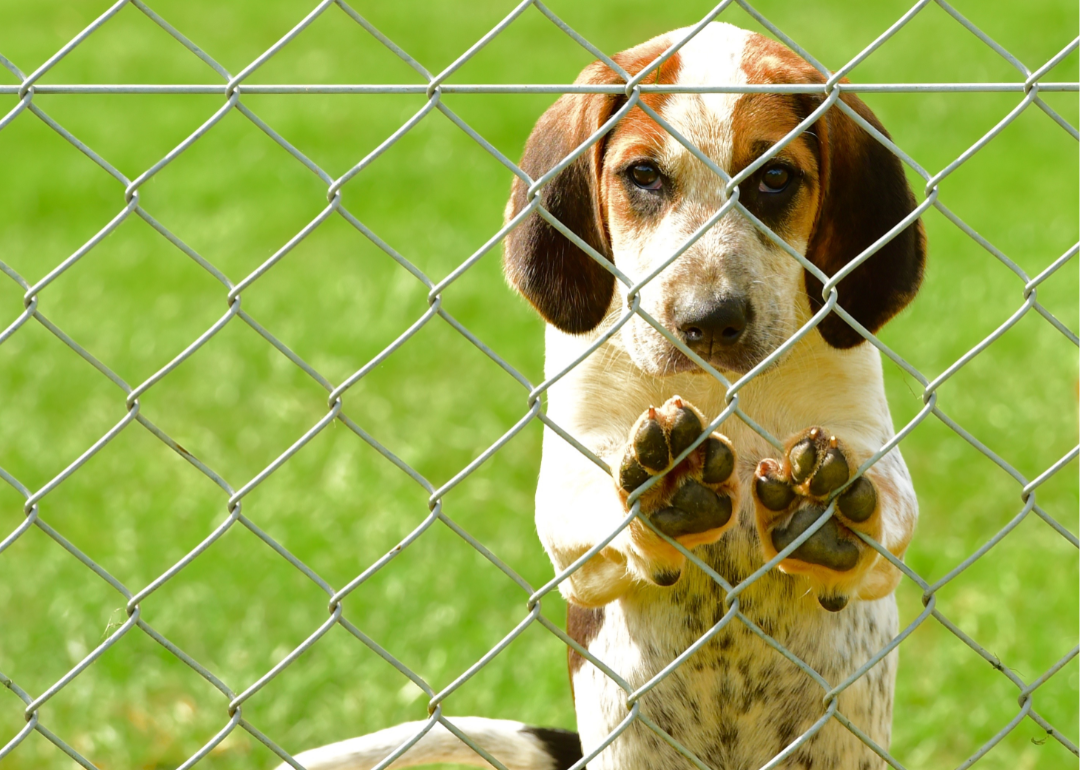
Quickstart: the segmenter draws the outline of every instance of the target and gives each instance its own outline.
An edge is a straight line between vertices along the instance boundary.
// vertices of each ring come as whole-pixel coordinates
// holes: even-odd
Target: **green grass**
[[[134,217],[41,293],[41,312],[130,383],[141,383],[227,311],[221,284]],[[150,583],[226,519],[226,494],[142,428],[133,424],[41,502],[41,517],[133,591]],[[299,231],[325,204],[325,186],[238,113],[232,113],[141,190],[145,208],[236,282]],[[141,398],[142,413],[239,489],[326,414],[326,393],[237,319]],[[326,620],[326,595],[243,527],[237,526],[142,604],[142,618],[239,692],[253,683]],[[242,295],[244,309],[336,384],[365,364],[426,310],[426,289],[341,219],[333,217]],[[337,588],[353,579],[426,518],[426,493],[342,425],[334,423],[245,499],[242,512]],[[344,406],[353,419],[437,485],[451,478],[526,413],[526,392],[447,325],[436,320],[348,392]],[[438,524],[346,600],[346,617],[439,689],[454,680],[524,618],[526,594],[447,528]],[[184,664],[135,628],[41,709],[41,723],[104,768],[167,768],[183,762],[228,722],[225,698]],[[511,174],[436,112],[345,187],[345,204],[375,232],[438,280],[498,230]],[[1031,479],[1077,444],[1077,349],[1033,312],[939,389],[943,411]],[[1078,552],[1032,515],[938,595],[938,609],[1029,682],[1076,644]],[[940,186],[945,203],[1033,276],[1077,242],[1077,143],[1033,107]],[[42,487],[125,415],[123,394],[39,324],[31,321],[0,347],[0,465],[33,490]],[[121,596],[35,527],[0,556],[0,669],[34,696],[44,691],[126,620]],[[44,276],[123,208],[122,187],[33,116],[25,112],[0,133],[0,258],[32,282]],[[403,676],[338,626],[244,705],[244,718],[291,751],[426,716],[426,699]],[[893,751],[908,767],[952,768],[1017,714],[1016,688],[932,618],[902,644]],[[931,256],[923,294],[883,335],[885,342],[933,378],[1021,307],[1023,283],[938,213],[926,216]],[[908,564],[934,582],[983,544],[1021,510],[1020,486],[943,424],[930,418],[902,443],[923,510]],[[541,432],[533,423],[445,498],[445,512],[536,587],[552,574],[531,523]],[[33,100],[132,179],[163,156],[221,105],[216,96],[38,96]],[[416,96],[247,96],[244,103],[334,176],[350,168],[423,104]],[[445,702],[446,714],[503,716],[570,728],[574,721],[562,643],[535,625]],[[43,82],[218,82],[209,70],[130,6],[54,69]],[[933,4],[851,75],[862,82],[1016,80],[1009,66]],[[1016,94],[870,96],[866,99],[902,147],[931,172],[943,168],[1020,102]],[[415,75],[333,7],[254,76],[251,82],[416,82]],[[298,21],[312,4],[273,0],[220,3],[159,0],[152,7],[233,72],[238,71]],[[541,380],[542,324],[503,284],[496,248],[444,294],[449,312],[535,382]],[[443,68],[509,11],[512,2],[424,3],[355,3],[355,7],[432,71]],[[569,82],[591,58],[532,9],[454,76],[454,82]],[[754,5],[832,68],[846,62],[908,8],[903,1],[801,3],[764,0]],[[957,2],[958,9],[1034,69],[1077,32],[1077,8],[1066,2]],[[712,2],[552,2],[554,11],[609,53],[701,17]],[[102,11],[106,2],[0,2],[0,52],[29,73]],[[512,159],[551,96],[455,96],[445,101]],[[978,764],[978,768],[1076,768],[1076,758],[1027,720]],[[1076,742],[1079,669],[1075,659],[1036,693],[1036,709]],[[1039,505],[1075,534],[1079,487],[1075,460],[1038,490]],[[271,768],[274,755],[237,729],[200,765],[209,768]],[[1038,300],[1076,330],[1078,259],[1038,287]],[[4,763],[4,768],[68,768],[71,762],[35,732]],[[921,389],[890,363],[886,384],[898,427],[919,412]],[[0,745],[24,725],[20,700],[0,691]],[[23,520],[21,495],[0,484],[0,536]],[[22,313],[22,290],[0,276],[0,327]],[[909,622],[921,611],[920,590],[906,581],[899,590],[902,615]],[[1076,125],[1076,94],[1046,94],[1046,100]],[[1075,53],[1052,73],[1051,80],[1077,80]],[[543,612],[559,624],[565,609],[551,596]],[[721,19],[753,28],[755,22],[735,8]]]

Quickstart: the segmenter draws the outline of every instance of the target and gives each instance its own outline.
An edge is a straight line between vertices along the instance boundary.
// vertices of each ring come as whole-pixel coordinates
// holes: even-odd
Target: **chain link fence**
[[[725,0],[695,24],[695,32],[736,5],[824,74],[824,86],[710,86],[694,90],[712,93],[782,92],[823,94],[822,106],[758,161],[731,177],[641,100],[642,94],[670,92],[673,87],[648,83],[649,76],[686,41],[678,42],[633,78],[539,0],[525,0],[441,72],[432,73],[343,0],[323,0],[277,42],[236,73],[228,70],[142,0],[119,0],[31,73],[0,56],[18,85],[0,85],[0,94],[18,101],[0,120],[0,131],[17,121],[40,121],[122,185],[117,214],[73,253],[36,279],[0,262],[6,281],[16,283],[24,304],[0,333],[0,346],[33,325],[42,326],[116,387],[125,415],[48,482],[33,488],[0,466],[0,478],[23,497],[24,520],[0,540],[0,555],[35,528],[85,566],[87,580],[102,581],[123,598],[127,616],[58,680],[41,691],[30,691],[0,672],[0,680],[22,703],[5,698],[2,709],[21,708],[26,724],[0,748],[0,759],[18,756],[20,745],[35,731],[84,768],[100,767],[50,728],[50,701],[113,647],[130,635],[144,634],[221,692],[221,729],[179,767],[193,767],[236,730],[245,731],[289,765],[300,768],[289,752],[244,717],[248,702],[338,625],[427,694],[429,718],[422,729],[379,766],[387,766],[437,723],[447,727],[495,767],[506,770],[443,715],[444,702],[531,626],[542,626],[625,689],[627,716],[618,729],[579,763],[580,768],[637,720],[703,770],[707,767],[642,712],[638,698],[730,623],[743,623],[822,688],[821,717],[768,765],[777,766],[835,718],[896,769],[906,766],[885,747],[876,745],[837,709],[839,695],[932,617],[994,668],[1016,689],[1016,715],[960,766],[973,765],[1026,719],[1076,755],[1077,745],[1037,710],[1038,689],[1079,654],[1075,646],[1046,670],[1019,675],[939,610],[937,594],[1026,520],[1038,520],[1077,549],[1078,537],[1039,504],[1039,488],[1079,455],[1077,446],[1034,477],[1027,477],[950,417],[938,402],[939,388],[1026,316],[1038,316],[1077,347],[1077,333],[1039,302],[1039,285],[1077,257],[1076,244],[1032,276],[947,207],[938,186],[1025,112],[1040,111],[1076,141],[1079,132],[1042,98],[1047,92],[1077,92],[1078,83],[1047,82],[1045,75],[1079,48],[1075,38],[1046,62],[1023,63],[944,0],[920,0],[845,65],[832,72],[745,0]],[[532,382],[446,309],[443,295],[526,217],[537,211],[630,288],[628,308],[589,353],[637,314],[727,388],[727,408],[710,422],[709,432],[729,419],[744,421],[780,450],[783,446],[740,407],[739,391],[832,312],[839,314],[888,359],[922,385],[922,409],[858,470],[863,472],[925,421],[941,422],[1015,481],[1017,514],[939,579],[926,579],[870,539],[860,535],[922,592],[923,612],[843,682],[829,682],[739,612],[740,593],[813,535],[832,513],[832,504],[818,522],[742,583],[731,585],[690,552],[664,537],[723,587],[729,608],[725,617],[644,687],[633,689],[603,661],[595,658],[541,612],[543,602],[584,561],[598,552],[638,515],[636,504],[618,529],[575,564],[540,587],[532,585],[445,512],[442,499],[535,420],[558,434],[607,471],[603,462],[545,414],[544,394],[568,369],[542,382]],[[539,190],[635,107],[649,115],[720,178],[730,198],[708,225],[735,209],[823,283],[823,307],[799,332],[738,381],[729,382],[639,307],[638,291],[684,252],[681,248],[645,279],[635,283],[541,208]],[[738,203],[738,186],[830,108],[840,109],[894,153],[924,184],[916,210],[834,277],[826,276]],[[1015,275],[1015,306],[1004,323],[937,375],[925,375],[837,306],[837,283],[896,234],[933,208]],[[326,205],[308,224],[253,271],[234,281],[142,206],[142,188],[235,110],[326,185]],[[448,275],[433,278],[383,240],[346,206],[342,188],[421,122],[440,113],[530,188],[530,204]],[[51,286],[127,220],[140,219],[219,283],[228,309],[165,365],[141,382],[129,383],[45,315]],[[336,382],[321,373],[244,310],[242,296],[325,221],[340,217],[426,288],[429,307],[405,332],[348,377]],[[244,500],[325,429],[337,422],[422,488],[428,498],[429,514],[403,541],[348,582],[339,585],[322,577],[244,514]],[[143,603],[234,528],[248,529],[326,595],[328,616],[309,636],[255,681],[238,690],[153,627],[143,616]],[[264,469],[238,485],[185,449],[142,412],[141,398],[229,325],[244,324],[327,393],[325,414]],[[48,497],[124,431],[147,431],[219,488],[225,517],[197,546],[146,585],[126,585],[47,522]],[[442,485],[429,480],[346,413],[347,393],[428,324],[443,324],[462,336],[518,385],[527,409],[508,431]],[[447,526],[518,586],[528,598],[517,626],[449,685],[438,689],[370,637],[346,612],[346,598],[431,529]],[[619,112],[571,156],[535,181],[445,103],[445,94],[558,94],[570,92],[625,94],[627,100]],[[196,130],[139,175],[131,179],[39,106],[39,94],[203,94],[222,97],[222,103]],[[424,104],[376,148],[339,177],[329,173],[256,114],[244,100],[245,94],[410,94],[423,96]],[[838,99],[842,93],[998,92],[1015,95],[1020,100],[1009,113],[953,161],[938,171],[923,167]],[[55,85],[42,82],[46,75],[126,6],[137,9],[218,75],[221,85]],[[839,82],[929,6],[937,6],[1017,71],[1016,80],[1006,83],[847,84]],[[540,13],[578,45],[621,75],[625,86],[451,85],[447,80],[524,13]],[[416,85],[249,85],[249,78],[320,16],[338,13],[335,23],[355,23],[420,77]]]

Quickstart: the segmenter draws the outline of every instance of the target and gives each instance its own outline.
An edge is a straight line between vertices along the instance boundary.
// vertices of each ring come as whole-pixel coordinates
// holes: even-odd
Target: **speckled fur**
[[[715,770],[757,770],[824,714],[823,689],[738,620],[734,620],[641,700],[643,711]],[[688,565],[680,582],[668,589],[629,575],[616,541],[607,559],[595,559],[562,585],[572,603],[604,606],[603,621],[587,648],[635,687],[643,685],[721,619],[725,608],[723,590],[700,570]],[[742,405],[776,435],[785,436],[806,425],[819,423],[881,445],[891,434],[877,354],[871,350],[835,351],[813,336],[797,346],[783,364],[748,385],[741,395]],[[897,633],[897,613],[893,596],[853,602],[839,614],[821,610],[806,578],[770,570],[740,597],[740,611],[834,686],[863,664]],[[612,454],[641,410],[678,392],[709,415],[722,410],[723,390],[714,382],[701,376],[641,377],[618,346],[610,343],[553,389],[549,411],[557,422],[605,456]],[[614,495],[610,479],[554,434],[547,435],[538,494],[538,528],[553,560],[560,569],[591,545],[588,532],[612,526],[624,513],[612,503],[604,514],[587,501]],[[585,750],[602,742],[626,715],[625,692],[587,662],[572,675],[580,731]],[[894,652],[855,683],[840,697],[840,711],[883,747],[889,744],[896,657]],[[718,542],[694,551],[729,582],[736,584],[763,564],[762,549],[754,523],[754,500],[744,496],[737,525]],[[592,770],[646,770],[692,766],[643,725],[634,725],[589,765]],[[792,768],[880,768],[882,761],[834,720],[781,766]],[[777,451],[734,418],[720,428],[735,444],[744,486],[748,486],[758,461]],[[549,330],[549,372],[587,341]],[[902,460],[895,450],[876,466],[914,499]],[[848,405],[813,391],[818,377],[867,396]],[[605,384],[619,382],[619,401],[614,405]]]
[[[641,700],[643,712],[714,770],[758,770],[813,724],[822,712],[822,689],[737,620],[720,632]],[[627,677],[633,688],[645,683],[722,617],[722,597],[712,581],[694,568],[667,597],[648,596],[664,589],[647,588],[606,608],[604,626],[589,650]],[[799,604],[796,580],[773,571],[742,597],[740,609],[765,631],[833,683],[839,681],[886,642],[897,628],[892,600],[856,604],[848,613],[826,614],[814,606],[802,617],[790,609]],[[888,745],[895,660],[889,658],[841,696],[840,710],[882,745]],[[590,768],[657,770],[692,766],[646,727],[637,723],[591,764]],[[624,694],[605,676],[587,663],[573,681],[580,711],[602,703],[599,713],[579,726],[584,746],[595,745],[625,717]],[[782,766],[793,768],[857,768],[861,761],[876,769],[884,764],[843,727],[833,721]],[[706,562],[731,569],[739,559],[728,559],[732,546],[753,546],[754,533],[743,531],[719,544],[701,549]]]

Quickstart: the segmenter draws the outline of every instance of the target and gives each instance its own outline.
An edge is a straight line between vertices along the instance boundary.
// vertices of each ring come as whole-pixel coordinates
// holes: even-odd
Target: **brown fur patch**
[[[614,290],[614,277],[540,215],[532,215],[506,237],[504,265],[508,279],[548,322],[569,333],[584,333],[596,327],[603,320]],[[626,96],[609,94],[568,94],[560,98],[539,120],[526,145],[521,167],[533,179],[539,178],[570,154],[626,103]],[[559,174],[540,193],[544,207],[593,249],[611,259],[600,182],[605,153],[613,138],[610,132]],[[631,75],[637,74],[669,47],[668,38],[663,35],[612,58]],[[579,84],[611,85],[623,82],[616,73],[600,62],[593,62],[574,81]],[[634,108],[612,133],[631,133],[660,129],[640,109]],[[647,78],[647,82],[675,83],[681,62],[677,53]],[[515,178],[506,219],[512,218],[527,204],[526,185]],[[660,93],[642,97],[652,109],[659,109],[666,97]]]
[[[799,178],[798,186],[789,205],[784,208],[782,217],[774,220],[754,208],[758,199],[757,174],[741,183],[742,199],[745,205],[782,237],[789,241],[800,240],[808,243],[820,208],[818,155],[813,138],[804,133],[788,143],[775,157],[773,161],[797,170]],[[733,148],[732,174],[737,174],[756,160],[797,126],[807,115],[801,114],[796,97],[784,94],[747,94],[736,102],[732,118]],[[758,174],[770,165],[766,164]]]
[[[589,255],[536,213],[531,215],[506,237],[504,267],[509,280],[548,322],[565,331],[581,334],[595,327],[604,316],[614,288],[614,278]],[[534,180],[544,175],[582,144],[614,111],[616,96],[601,94],[569,94],[560,98],[539,120],[527,142],[520,166]],[[593,249],[610,259],[607,237],[595,202],[598,195],[596,180],[602,152],[602,141],[591,147],[540,191],[542,206]],[[579,77],[577,83],[606,84],[618,81],[614,73],[599,64],[590,65]],[[528,204],[526,184],[515,178],[506,216],[509,220]]]
[[[663,149],[668,137],[667,132],[642,109],[634,107],[611,133],[601,173],[601,208],[609,217],[623,223],[630,223],[641,218],[641,214],[626,197],[620,173],[627,163],[636,159],[655,159]],[[635,56],[627,56],[625,62],[616,56],[616,60],[630,72],[639,72],[664,52],[671,42],[665,38],[659,38],[633,50]],[[682,62],[677,52],[655,72],[646,77],[642,84],[672,84],[677,82]],[[661,114],[670,94],[642,94],[641,101],[654,111]]]
[[[667,36],[661,36],[629,50],[615,55],[612,59],[634,77],[666,51],[672,42]],[[662,140],[667,134],[642,110],[635,107],[623,119],[610,136],[613,141],[624,134],[632,136],[651,136]],[[642,85],[671,85],[677,83],[681,64],[680,54],[676,52],[657,69],[652,72],[642,81]],[[671,95],[659,93],[646,93],[641,96],[642,102],[656,112],[660,112]]]
[[[816,144],[804,134],[789,147],[817,150],[820,179],[816,216],[805,256],[828,276],[836,273],[916,208],[900,160],[835,106],[809,129],[817,136]],[[840,283],[838,291],[839,304],[872,333],[876,331],[913,299],[921,282],[926,248],[921,220],[905,229]],[[824,83],[824,76],[790,50],[762,36],[753,36],[747,45],[742,66],[750,83]],[[822,103],[822,95],[746,95],[736,106],[742,132],[781,132],[786,124],[789,130]],[[861,343],[864,339],[836,314],[831,314],[817,327],[827,343],[845,349]],[[856,96],[846,93],[841,100],[881,133],[889,136],[868,107]],[[822,308],[821,283],[807,272],[804,276],[812,312]],[[752,123],[760,119],[765,128]]]
[[[599,632],[603,624],[604,618],[604,607],[587,608],[572,604],[568,604],[567,609],[567,633],[576,642],[586,649]],[[568,647],[568,663],[571,681],[574,675],[587,660],[571,647]]]

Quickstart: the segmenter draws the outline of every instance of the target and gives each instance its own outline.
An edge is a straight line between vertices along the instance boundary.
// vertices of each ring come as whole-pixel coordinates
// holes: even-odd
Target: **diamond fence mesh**
[[[1018,672],[940,608],[937,595],[1025,522],[1035,521],[1076,551],[1077,535],[1040,501],[1040,488],[1065,468],[1075,469],[1077,446],[1034,474],[1019,471],[1016,460],[995,451],[950,416],[939,396],[943,385],[1024,319],[1036,318],[1076,347],[1077,333],[1039,300],[1040,286],[1068,265],[1075,269],[1079,244],[1045,258],[1033,276],[947,206],[940,185],[1024,114],[1039,113],[1075,141],[1078,130],[1045,99],[1046,94],[1078,91],[1078,83],[1050,81],[1050,71],[1077,53],[1077,38],[1046,61],[1023,63],[945,0],[920,0],[834,72],[745,0],[727,0],[692,22],[694,31],[738,8],[820,70],[827,79],[824,86],[707,86],[695,92],[820,92],[821,107],[758,161],[731,177],[641,100],[643,94],[672,91],[672,86],[649,84],[649,76],[686,41],[676,44],[634,77],[543,3],[525,0],[442,70],[432,73],[346,1],[323,0],[284,35],[240,70],[231,71],[141,0],[119,0],[31,72],[0,56],[13,84],[0,86],[11,107],[0,121],[0,131],[37,120],[115,180],[115,215],[59,263],[42,254],[31,273],[0,262],[5,279],[23,299],[0,333],[0,347],[40,327],[63,343],[54,356],[77,356],[109,382],[123,415],[43,483],[34,483],[5,468],[0,445],[0,478],[22,497],[22,519],[0,539],[0,562],[17,552],[20,541],[37,532],[78,561],[85,581],[105,585],[124,606],[96,647],[78,652],[65,672],[41,688],[0,673],[8,692],[2,710],[19,712],[24,722],[0,749],[0,759],[18,764],[21,746],[36,733],[84,768],[117,766],[50,728],[53,701],[112,650],[143,636],[217,690],[220,729],[177,766],[212,765],[217,748],[240,730],[292,767],[300,767],[276,736],[262,732],[247,714],[266,688],[338,626],[389,664],[426,696],[428,718],[422,730],[383,763],[385,767],[438,722],[455,733],[495,767],[504,766],[457,730],[444,714],[446,701],[527,631],[540,626],[585,657],[626,690],[627,719],[582,765],[636,721],[654,731],[698,768],[708,767],[657,726],[638,699],[730,623],[743,623],[821,687],[821,717],[768,765],[778,766],[832,719],[864,739],[891,767],[942,766],[898,757],[872,742],[838,710],[838,695],[924,625],[938,623],[1010,684],[1016,703],[1012,717],[980,745],[969,747],[963,768],[976,763],[1022,724],[1030,723],[1076,756],[1074,725],[1055,725],[1037,706],[1040,689],[1078,656],[1073,638],[1052,639],[1061,656],[1045,670]],[[459,281],[497,248],[506,234],[534,211],[549,220],[628,287],[628,307],[589,350],[593,351],[637,314],[726,388],[728,406],[708,427],[721,430],[725,420],[742,420],[780,449],[782,437],[769,436],[739,404],[740,390],[833,311],[921,387],[921,408],[860,468],[862,472],[928,421],[945,427],[1013,481],[1015,514],[1003,526],[998,521],[977,546],[930,577],[921,574],[863,535],[864,541],[896,566],[921,596],[922,608],[892,641],[843,682],[827,681],[739,611],[740,594],[812,535],[832,513],[831,505],[815,525],[739,585],[731,585],[690,552],[671,542],[723,587],[729,609],[721,620],[644,687],[634,689],[614,670],[570,639],[541,609],[557,599],[559,584],[638,516],[636,504],[619,528],[577,563],[540,586],[528,580],[448,514],[444,499],[522,432],[540,421],[606,470],[604,463],[545,413],[544,394],[566,371],[542,381],[527,377],[446,307]],[[688,242],[648,276],[635,281],[591,249],[540,206],[539,190],[634,107],[642,109],[719,177],[730,197],[701,232],[731,212],[739,212],[823,283],[823,307],[805,327],[743,377],[730,382],[640,308],[638,292],[688,249]],[[917,210],[838,274],[828,278],[739,203],[739,185],[831,107],[842,110],[902,160],[921,185]],[[924,373],[837,306],[836,283],[907,225],[935,211],[1013,275],[1014,303],[1001,311],[998,327],[936,373]],[[326,198],[317,214],[257,267],[230,277],[142,203],[156,177],[236,112],[321,182]],[[369,167],[422,122],[446,119],[529,188],[529,205],[447,274],[432,274],[388,243],[345,204]],[[101,355],[49,318],[54,286],[128,220],[140,220],[215,281],[225,311],[148,376],[127,380]],[[428,305],[401,334],[345,377],[327,376],[253,316],[242,300],[321,227],[331,220],[346,222],[396,265],[399,276],[424,286]],[[427,512],[399,544],[346,580],[325,578],[245,513],[245,502],[323,433],[338,424],[381,456],[380,469],[400,471],[427,496]],[[452,532],[503,574],[525,599],[512,630],[446,685],[439,686],[364,631],[364,619],[349,612],[350,597],[399,555],[440,528]],[[437,325],[460,336],[495,364],[518,392],[522,410],[499,438],[440,482],[421,472],[348,412],[349,394],[425,329]],[[218,673],[157,629],[145,611],[177,577],[238,530],[247,530],[325,596],[326,617],[252,681],[237,681]],[[324,412],[258,473],[237,479],[179,445],[173,429],[147,415],[143,402],[203,347],[236,325],[258,334],[267,353],[325,390]],[[199,543],[147,581],[123,581],[50,520],[50,502],[79,474],[93,478],[92,459],[129,432],[142,432],[166,447],[219,490],[220,514]],[[543,177],[533,180],[445,102],[449,94],[559,94],[573,91],[626,94],[625,106],[587,142]],[[200,94],[218,100],[201,125],[140,173],[129,177],[40,105],[46,95],[133,94]],[[263,119],[245,98],[258,94],[313,94],[412,95],[423,103],[376,147],[339,174],[332,174]],[[1002,93],[1016,99],[1010,111],[952,161],[937,170],[925,168],[838,100],[843,93]],[[121,12],[139,12],[216,74],[219,82],[207,85],[51,84],[49,73]],[[898,33],[933,8],[944,13],[1016,72],[1011,82],[852,84],[839,82]],[[577,45],[621,75],[626,85],[604,86],[456,84],[453,76],[525,14],[540,14]],[[412,84],[318,85],[254,85],[250,79],[308,27],[331,14],[336,25],[355,25],[414,72]],[[0,645],[0,670],[28,670],[29,662],[8,659]],[[436,372],[430,388],[452,388],[453,372]],[[29,622],[6,609],[0,595],[4,626]],[[469,591],[468,575],[449,575],[446,579]],[[348,724],[339,724],[340,738],[353,732]],[[1062,567],[1075,584],[1071,560]]]

